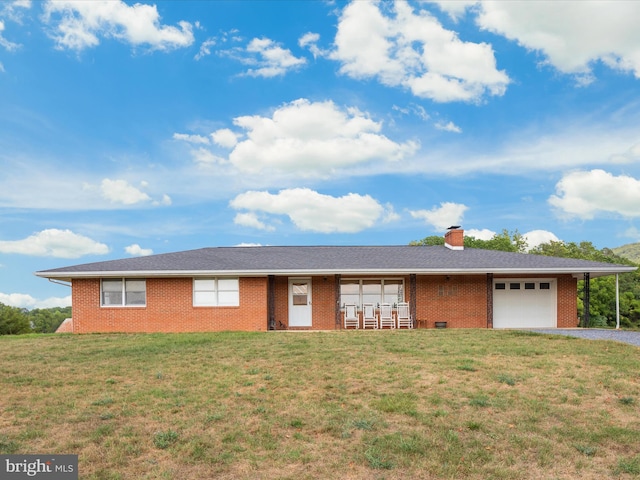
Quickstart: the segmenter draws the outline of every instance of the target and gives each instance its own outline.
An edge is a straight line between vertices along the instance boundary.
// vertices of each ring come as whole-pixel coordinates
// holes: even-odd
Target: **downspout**
[[[619,292],[619,275],[617,272],[615,276],[616,282],[616,329],[620,329],[620,313]]]

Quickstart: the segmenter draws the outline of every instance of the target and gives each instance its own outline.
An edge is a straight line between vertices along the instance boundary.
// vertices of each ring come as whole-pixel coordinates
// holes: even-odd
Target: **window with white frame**
[[[340,302],[341,306],[348,304],[354,304],[360,307],[366,303],[372,304],[377,307],[382,303],[388,303],[395,307],[400,302],[404,301],[404,279],[342,279],[340,285]]]
[[[239,306],[239,278],[215,278],[195,278],[193,282],[193,306]]]
[[[360,280],[341,280],[340,287],[341,306],[343,307],[347,304],[360,305]]]
[[[404,301],[404,297],[403,280],[383,280],[382,288],[383,290],[383,303],[388,303],[392,305],[398,305],[396,304]]]
[[[103,279],[101,283],[101,306],[146,306],[146,279],[133,279],[119,278],[117,279]]]

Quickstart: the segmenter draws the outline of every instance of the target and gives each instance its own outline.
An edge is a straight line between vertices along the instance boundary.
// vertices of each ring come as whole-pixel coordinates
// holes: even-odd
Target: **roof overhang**
[[[534,268],[530,269],[514,268],[466,268],[452,269],[448,268],[436,269],[321,269],[314,270],[304,269],[270,270],[181,270],[115,271],[57,272],[45,271],[35,272],[35,275],[44,278],[68,281],[73,279],[139,277],[149,278],[188,277],[231,276],[244,277],[265,277],[270,275],[281,276],[323,276],[339,274],[343,276],[378,276],[415,274],[420,275],[485,275],[490,273],[494,275],[571,275],[576,278],[581,278],[588,272],[592,278],[636,271],[636,267],[611,264],[611,267],[593,268],[586,270],[581,270],[574,268]]]

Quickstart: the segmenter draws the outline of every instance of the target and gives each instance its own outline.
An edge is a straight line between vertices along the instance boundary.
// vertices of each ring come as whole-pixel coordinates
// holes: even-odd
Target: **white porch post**
[[[616,273],[615,277],[616,279],[616,329],[620,329],[620,314],[619,293],[619,274]]]

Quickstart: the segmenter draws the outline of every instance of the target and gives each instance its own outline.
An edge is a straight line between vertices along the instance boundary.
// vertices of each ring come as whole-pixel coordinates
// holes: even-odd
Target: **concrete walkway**
[[[640,331],[611,330],[607,329],[589,329],[577,328],[575,329],[535,329],[530,331],[539,333],[550,334],[564,335],[593,340],[611,340],[629,344],[640,347]]]

